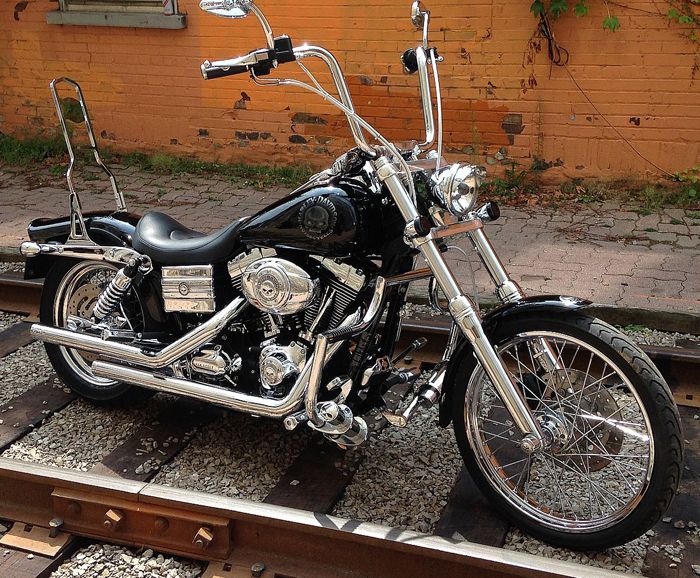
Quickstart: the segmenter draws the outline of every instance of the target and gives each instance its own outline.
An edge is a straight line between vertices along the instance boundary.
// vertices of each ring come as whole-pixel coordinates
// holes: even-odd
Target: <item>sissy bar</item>
[[[104,162],[100,154],[81,88],[77,82],[66,77],[51,80],[50,88],[58,117],[63,133],[70,160],[69,166],[66,173],[66,177],[69,189],[70,219],[70,232],[66,244],[95,244],[89,237],[83,216],[80,200],[73,183],[73,170],[75,162],[75,156],[66,123],[64,112],[56,88],[59,83],[67,83],[74,88],[80,105],[91,148],[96,162],[108,177],[112,187],[118,212],[125,212],[127,208],[123,195],[119,188],[114,175]]]

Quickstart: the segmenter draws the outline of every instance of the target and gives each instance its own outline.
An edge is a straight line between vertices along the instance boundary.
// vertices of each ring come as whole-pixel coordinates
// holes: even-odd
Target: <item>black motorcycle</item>
[[[598,549],[617,545],[641,535],[662,517],[677,487],[683,462],[679,417],[667,384],[649,358],[622,333],[587,313],[587,300],[562,296],[527,296],[508,275],[482,228],[500,215],[495,203],[475,204],[484,171],[467,163],[448,164],[442,157],[442,118],[438,65],[442,58],[428,40],[429,12],[414,1],[411,17],[423,40],[401,56],[406,73],[419,75],[426,139],[408,149],[398,148],[356,113],[342,72],[333,54],[315,45],[294,46],[289,36],[276,36],[253,0],[202,0],[199,7],[221,17],[241,18],[253,13],[262,25],[267,45],[238,58],[202,63],[205,80],[246,73],[260,86],[300,86],[326,99],[345,114],[357,146],[285,198],[210,235],[191,230],[165,214],[130,215],[114,178],[100,157],[79,86],[68,78],[53,80],[51,87],[71,159],[67,175],[70,191],[70,217],[30,223],[30,241],[21,245],[28,278],[45,277],[40,323],[32,327],[32,335],[43,342],[57,374],[77,393],[94,401],[129,396],[133,386],[195,398],[254,415],[282,419],[286,428],[310,427],[341,447],[360,446],[384,427],[406,427],[417,410],[439,404],[440,426],[452,424],[465,464],[482,490],[517,526],[552,543],[578,549]],[[442,360],[429,370],[397,367],[397,346],[408,283],[428,279],[430,303],[452,315],[453,322]],[[77,92],[96,161],[111,178],[117,204],[116,212],[83,214],[72,180],[73,153],[57,93],[57,84],[69,83]],[[482,317],[449,268],[444,255],[458,237],[468,239],[494,281],[501,306]],[[303,64],[309,57],[321,60],[329,70],[336,94],[329,92]],[[310,81],[278,77],[278,68],[297,64]],[[400,409],[384,400],[405,395]],[[428,267],[414,268],[417,258]]]

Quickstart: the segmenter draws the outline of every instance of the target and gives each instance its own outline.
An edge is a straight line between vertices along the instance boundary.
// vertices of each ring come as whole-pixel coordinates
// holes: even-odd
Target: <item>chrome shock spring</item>
[[[98,322],[102,320],[115,310],[130,287],[132,282],[139,270],[139,264],[136,259],[132,259],[126,266],[118,271],[115,276],[99,296],[93,310],[92,315]]]

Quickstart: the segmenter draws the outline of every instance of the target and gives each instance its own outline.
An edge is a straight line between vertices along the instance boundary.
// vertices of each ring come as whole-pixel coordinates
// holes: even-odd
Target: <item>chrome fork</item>
[[[415,230],[414,223],[420,216],[402,181],[400,172],[387,157],[380,157],[372,162],[379,179],[385,183],[407,223],[407,241],[420,251],[431,269],[438,284],[447,298],[449,311],[460,330],[470,342],[477,358],[493,383],[504,405],[523,436],[521,446],[527,454],[540,450],[546,442],[543,432],[519,389],[512,381],[510,374],[484,332],[479,314],[462,290],[430,233],[422,237],[410,233]],[[488,270],[499,277],[504,292],[511,291],[513,300],[518,287],[506,283],[509,278],[484,234],[473,237],[483,250],[480,254],[485,261]]]

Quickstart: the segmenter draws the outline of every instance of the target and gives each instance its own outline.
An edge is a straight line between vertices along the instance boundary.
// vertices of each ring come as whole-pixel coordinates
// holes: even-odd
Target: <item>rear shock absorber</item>
[[[139,270],[140,262],[136,259],[131,259],[124,268],[120,269],[99,296],[93,310],[92,314],[96,321],[100,322],[117,308],[123,297],[129,289],[133,280],[136,276]]]

